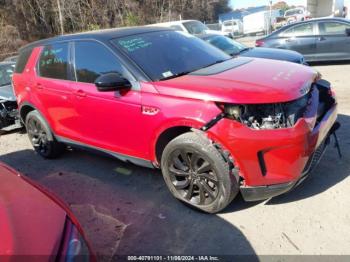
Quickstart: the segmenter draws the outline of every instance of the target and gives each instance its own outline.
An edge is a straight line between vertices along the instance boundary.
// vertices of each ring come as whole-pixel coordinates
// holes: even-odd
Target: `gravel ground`
[[[0,161],[7,163],[36,181],[46,186],[66,201],[80,220],[95,250],[107,261],[115,255],[156,254],[202,254],[223,255],[228,254],[272,255],[319,255],[350,254],[350,179],[348,178],[350,170],[350,139],[348,130],[350,126],[350,101],[349,80],[350,64],[315,65],[325,78],[332,82],[339,99],[339,117],[342,127],[338,134],[343,152],[343,158],[339,160],[336,149],[330,146],[323,159],[307,181],[292,192],[265,202],[245,203],[239,196],[223,213],[216,215],[208,215],[191,210],[174,199],[165,187],[160,172],[123,163],[117,160],[77,150],[71,150],[58,160],[43,160],[33,152],[26,135],[16,131],[3,132],[0,137]]]

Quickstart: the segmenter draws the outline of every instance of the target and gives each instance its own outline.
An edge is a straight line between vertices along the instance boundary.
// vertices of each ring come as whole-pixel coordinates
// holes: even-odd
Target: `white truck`
[[[296,8],[290,9],[285,12],[284,16],[288,24],[290,23],[303,21],[307,20],[311,18],[310,13],[303,7],[298,7]]]
[[[233,35],[242,35],[243,33],[243,24],[241,20],[235,19],[231,19],[233,20],[227,20],[222,23],[221,31],[223,32],[230,33]]]
[[[245,35],[249,35],[261,33],[268,33],[273,27],[273,26],[276,22],[276,18],[280,16],[280,10],[272,10],[271,12],[269,11],[262,11],[250,14],[243,17],[243,25],[244,33]]]

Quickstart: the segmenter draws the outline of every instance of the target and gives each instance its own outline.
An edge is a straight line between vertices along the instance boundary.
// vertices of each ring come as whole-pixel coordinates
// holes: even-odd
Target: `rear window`
[[[68,80],[68,43],[59,43],[45,46],[41,54],[38,67],[39,71],[39,75],[43,77],[50,78]]]
[[[335,22],[320,22],[319,25],[319,30],[321,35],[346,35],[346,29],[350,28],[350,24],[347,24]]]
[[[26,48],[20,51],[18,59],[16,63],[15,72],[18,73],[22,73],[24,70],[31,54],[33,49],[34,48]]]

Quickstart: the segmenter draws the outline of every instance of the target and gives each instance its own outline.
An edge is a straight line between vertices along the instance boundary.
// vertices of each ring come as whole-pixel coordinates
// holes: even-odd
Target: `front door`
[[[132,82],[133,78],[131,76],[121,64],[119,60],[109,48],[100,42],[83,40],[74,42],[74,64],[76,81],[74,84],[74,91],[79,124],[81,135],[80,141],[91,146],[125,155],[143,158],[142,152],[138,150],[142,136],[142,129],[144,128],[142,124],[141,103],[141,93],[134,81],[134,88],[119,91],[99,92],[94,83],[97,78],[104,74],[113,72],[119,74]]]
[[[314,56],[316,48],[316,40],[314,30],[314,23],[310,22],[308,23],[304,23],[299,25],[293,26],[289,28],[281,34],[281,45],[283,48],[296,51],[304,55],[305,59],[308,61],[314,60]]]

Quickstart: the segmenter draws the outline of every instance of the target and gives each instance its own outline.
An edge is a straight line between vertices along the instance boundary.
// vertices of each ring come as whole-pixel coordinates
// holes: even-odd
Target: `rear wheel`
[[[26,122],[25,120],[27,132],[31,143],[35,150],[38,154],[45,158],[55,158],[62,154],[64,150],[64,145],[58,142],[54,137],[51,131],[46,122],[43,118],[38,111],[34,110],[29,113],[26,117]]]
[[[176,138],[169,143],[164,150],[161,163],[162,171],[164,179],[171,193],[177,198],[193,207],[209,213],[214,213],[218,212],[226,207],[238,193],[238,183],[235,177],[230,174],[229,165],[217,148],[213,144],[210,140],[200,134],[190,132],[182,135]]]

